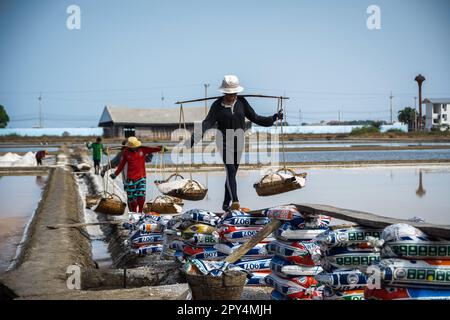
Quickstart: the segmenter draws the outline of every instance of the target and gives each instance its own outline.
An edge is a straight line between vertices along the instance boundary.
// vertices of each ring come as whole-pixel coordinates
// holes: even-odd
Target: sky
[[[11,119],[9,127],[29,127],[38,124],[39,96],[42,92],[43,127],[96,127],[105,104],[134,108],[173,108],[176,101],[204,97],[204,84],[210,84],[207,95],[219,95],[218,89],[224,74],[237,74],[247,94],[286,95],[290,97],[285,109],[288,123],[293,124],[337,119],[340,110],[342,121],[359,119],[390,120],[390,91],[393,95],[394,118],[398,110],[413,105],[418,88],[413,78],[420,73],[428,79],[424,84],[424,97],[450,98],[450,1],[446,0],[227,0],[132,0],[0,0],[0,104],[4,105]],[[276,111],[276,100],[250,99],[257,113],[268,116]],[[371,4],[380,7],[381,30],[369,30],[367,9]],[[68,30],[66,22],[70,15],[66,11],[71,4],[80,7],[80,29]]]

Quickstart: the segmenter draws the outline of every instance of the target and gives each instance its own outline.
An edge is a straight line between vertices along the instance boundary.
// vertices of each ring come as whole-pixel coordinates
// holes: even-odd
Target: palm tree
[[[408,131],[412,131],[414,127],[414,124],[417,118],[417,113],[415,109],[410,107],[406,107],[398,112],[398,119],[399,121],[408,125]]]

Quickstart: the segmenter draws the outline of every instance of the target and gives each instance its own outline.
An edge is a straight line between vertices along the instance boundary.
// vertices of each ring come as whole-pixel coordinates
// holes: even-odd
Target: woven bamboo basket
[[[198,201],[203,200],[206,196],[208,189],[202,187],[197,181],[193,180],[188,180],[188,183],[182,188],[173,190],[165,194],[167,195],[181,199],[192,201]],[[168,179],[164,181],[158,182],[159,183],[169,182],[171,178],[175,177],[175,179],[178,177],[185,179],[179,174],[174,172]],[[199,188],[195,188],[196,185]]]
[[[279,176],[282,179],[274,181],[269,178],[271,174],[268,174],[263,177],[260,182],[254,184],[254,187],[259,197],[260,196],[269,196],[283,193],[291,191],[302,188],[302,186],[296,181],[296,177],[306,178],[307,173],[297,173],[291,169],[285,169],[283,168],[276,171],[275,174]],[[286,178],[279,174],[282,171],[292,173],[292,177]]]
[[[106,193],[106,196],[101,199],[98,205],[95,209],[94,211],[96,212],[105,214],[110,215],[117,215],[115,216],[123,215],[126,207],[126,203],[125,203],[115,194]]]
[[[182,199],[166,195],[162,195],[157,197],[152,202],[148,202],[144,210],[144,213],[155,212],[159,213],[160,214],[174,214],[178,213],[175,205],[182,206],[184,205]],[[165,202],[160,202],[157,200],[165,200]]]
[[[91,208],[99,203],[102,197],[102,195],[98,194],[96,195],[86,195],[85,200],[86,204],[86,208],[90,209]]]
[[[247,278],[247,274],[243,272],[234,270],[229,270],[224,272],[222,276],[198,275],[193,275],[187,274],[186,277],[191,290],[192,294],[194,300],[240,300]]]

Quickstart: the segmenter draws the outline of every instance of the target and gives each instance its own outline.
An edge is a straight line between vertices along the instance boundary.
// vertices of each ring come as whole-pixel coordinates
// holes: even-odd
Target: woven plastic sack
[[[231,254],[239,248],[242,244],[240,243],[232,243],[229,242],[225,243],[221,243],[214,246],[217,250],[224,253],[225,254],[229,255]],[[268,255],[270,255],[269,254],[266,248],[266,244],[265,244],[259,243],[261,244],[258,244],[247,252],[245,256],[252,256],[256,258],[260,257],[264,257]]]
[[[226,218],[222,220],[221,221],[221,225],[227,225],[241,227],[263,226],[267,224],[271,221],[268,217],[253,216],[247,215],[249,216],[239,216]]]
[[[182,237],[184,238],[188,236],[189,235],[193,236],[195,234],[211,234],[216,231],[216,228],[212,226],[205,224],[198,223],[196,224],[191,225],[182,231]]]
[[[321,290],[313,290],[303,291],[296,293],[288,295],[285,295],[281,293],[274,289],[271,293],[271,300],[321,300],[323,299]]]
[[[436,289],[407,288],[398,287],[387,287],[383,288],[377,289],[372,289],[366,288],[364,294],[365,299],[370,300],[450,300],[450,290]]]
[[[263,214],[264,215],[272,219],[287,221],[289,221],[298,218],[302,218],[302,217],[301,213],[297,210],[295,206],[277,206],[279,207],[275,207],[267,209],[262,212]]]
[[[242,261],[240,260],[233,264],[235,265],[235,266],[243,269],[249,271],[270,271],[270,263],[271,259],[257,259],[259,260],[254,260]]]
[[[364,300],[364,289],[347,290],[345,291],[335,290],[329,287],[325,286],[323,290],[323,300]]]
[[[220,238],[217,232],[213,232],[212,234],[201,234],[197,233],[195,234],[187,233],[183,233],[182,235],[183,241],[187,244],[194,246],[201,246],[199,247],[208,246],[213,246],[219,243]]]
[[[362,227],[356,226],[358,227],[353,227],[334,230],[329,230],[317,236],[315,240],[323,246],[326,247],[353,246],[353,245],[368,244],[368,237],[380,238],[382,231],[381,229],[374,229]]]
[[[193,259],[189,258],[184,265],[183,269],[186,274],[190,274],[199,275],[199,274],[215,276],[220,276],[223,272],[225,264],[223,261],[206,261],[199,259]]]
[[[134,252],[139,255],[145,255],[154,253],[158,253],[162,252],[162,245],[151,245],[147,246],[144,246],[137,249],[136,248]]]
[[[367,278],[366,274],[358,270],[354,269],[355,270],[338,270],[331,273],[323,272],[315,276],[315,278],[319,283],[327,286],[333,289],[340,290],[345,290],[358,289],[366,287],[367,282]]]
[[[265,271],[267,272],[262,271],[257,271],[259,272],[253,272],[251,278],[249,279],[248,280],[246,284],[248,286],[267,286],[265,279],[270,273],[271,272]]]
[[[236,242],[241,243],[246,242],[257,234],[262,228],[263,227],[244,227],[226,226],[222,226],[222,227],[218,229],[219,234],[222,240],[226,241],[227,242]]]
[[[143,233],[150,233],[161,232],[161,226],[157,223],[143,223],[138,226],[138,230],[139,230]]]
[[[380,270],[381,280],[388,286],[400,286],[422,288],[443,288],[450,289],[450,261],[446,260],[413,260],[391,259],[385,259],[380,261],[377,265]]]
[[[418,229],[406,224],[397,224],[386,227],[383,231],[380,239],[370,239],[370,243],[379,251],[382,258],[397,258],[417,260],[435,259],[438,260],[450,260],[450,240],[430,237],[428,236]]]
[[[224,258],[226,255],[220,252],[212,247],[198,247],[184,246],[183,251],[184,254],[192,258],[193,259],[216,260]]]
[[[322,267],[318,266],[302,266],[294,264],[278,256],[274,256],[271,260],[270,264],[270,268],[272,272],[281,277],[285,278],[301,276],[315,276],[323,271]]]
[[[301,230],[306,229],[328,229],[331,219],[329,216],[321,215],[303,215],[302,217],[298,217],[293,219],[287,222],[291,224],[291,225],[293,229]]]
[[[220,219],[217,215],[210,211],[198,209],[192,209],[187,211],[181,215],[181,219],[194,222],[211,225],[212,226],[217,226],[220,220]]]
[[[370,265],[374,264],[380,260],[380,255],[378,252],[374,252],[372,248],[346,247],[334,247],[322,253],[323,255],[321,260],[324,270],[330,271],[338,269],[357,269],[364,270]]]
[[[295,294],[300,292],[304,292],[310,289],[314,290],[317,286],[317,282],[313,277],[307,276],[303,276],[286,279],[280,277],[272,273],[268,275],[265,279],[266,283],[267,284],[272,287],[276,290],[285,295],[290,295]]]
[[[136,248],[152,244],[161,244],[163,241],[163,235],[160,233],[143,233],[139,231],[137,231],[130,239],[131,245]]]
[[[327,229],[299,229],[294,227],[291,223],[287,222],[282,225],[274,232],[275,238],[284,241],[304,241],[315,240],[317,236],[323,233]]]
[[[319,263],[321,254],[319,246],[314,242],[282,242],[277,240],[267,245],[267,249],[269,253],[272,253],[292,263],[305,266],[314,266]]]

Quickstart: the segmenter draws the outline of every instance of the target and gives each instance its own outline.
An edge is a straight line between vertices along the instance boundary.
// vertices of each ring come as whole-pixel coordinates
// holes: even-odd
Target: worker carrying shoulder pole
[[[102,143],[102,139],[101,137],[97,137],[96,141],[97,142],[93,143],[86,142],[86,147],[89,149],[93,149],[93,160],[94,164],[95,174],[98,175],[100,170],[100,166],[102,154],[107,155],[106,150],[103,145]]]
[[[236,95],[244,90],[240,85],[239,80],[235,75],[225,75],[219,90],[225,95],[212,103],[208,114],[202,123],[201,133],[195,131],[191,138],[191,147],[201,139],[206,131],[217,124],[218,133],[216,137],[216,142],[224,163],[226,171],[225,194],[222,209],[225,211],[239,209],[239,201],[237,191],[236,175],[238,170],[244,144],[245,118],[256,124],[265,127],[270,127],[278,120],[283,118],[282,110],[272,116],[266,117],[257,114],[244,97],[239,97]]]
[[[111,173],[110,178],[115,179],[120,174],[127,164],[127,171],[126,175],[125,190],[127,192],[128,204],[130,211],[142,213],[145,205],[146,189],[146,169],[145,164],[147,156],[152,153],[162,151],[167,151],[167,148],[163,146],[155,147],[144,147],[140,141],[135,137],[129,137],[122,154],[121,160],[114,173]]]

